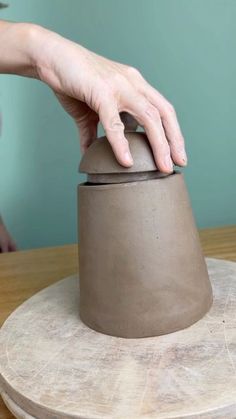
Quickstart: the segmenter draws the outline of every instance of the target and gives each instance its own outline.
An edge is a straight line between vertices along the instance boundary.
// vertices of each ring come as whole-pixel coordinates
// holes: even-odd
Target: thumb
[[[80,146],[83,154],[86,150],[97,137],[97,131],[98,121],[92,120],[90,121],[86,121],[76,122],[76,124],[78,128],[80,140]]]

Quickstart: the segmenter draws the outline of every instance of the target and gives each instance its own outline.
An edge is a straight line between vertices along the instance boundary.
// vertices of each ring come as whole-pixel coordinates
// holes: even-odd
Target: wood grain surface
[[[22,303],[40,290],[65,277],[71,275],[78,270],[77,245],[68,245],[60,247],[37,249],[0,255],[0,326],[14,309]],[[200,236],[204,253],[207,256],[229,260],[236,261],[236,226],[228,226],[219,228],[207,229],[200,231]],[[13,419],[12,415],[7,409],[0,399],[0,419]]]
[[[90,419],[165,419],[169,418],[202,419],[228,419],[236,418],[236,323],[235,319],[236,303],[236,263],[219,259],[207,258],[207,264],[215,301],[207,314],[191,326],[174,333],[146,338],[125,339],[98,333],[84,324],[79,317],[79,286],[77,274],[66,278],[41,291],[22,304],[8,319],[0,331],[0,381],[2,398],[11,411],[20,419],[67,419],[71,418]]]

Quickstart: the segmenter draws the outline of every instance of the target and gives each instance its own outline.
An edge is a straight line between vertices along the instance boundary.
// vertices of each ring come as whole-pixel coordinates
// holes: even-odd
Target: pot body
[[[83,322],[94,330],[110,335],[128,338],[135,338],[162,335],[185,328],[200,319],[210,308],[212,301],[212,291],[195,224],[187,192],[182,174],[176,173],[164,178],[119,184],[97,185],[85,184],[79,185],[79,226],[80,240],[79,263],[80,287],[80,316]]]

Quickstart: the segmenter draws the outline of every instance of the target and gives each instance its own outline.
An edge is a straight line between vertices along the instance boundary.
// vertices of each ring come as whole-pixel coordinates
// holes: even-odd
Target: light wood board
[[[139,339],[126,339],[107,336],[91,330],[80,321],[78,314],[79,295],[78,282],[76,276],[65,279],[40,292],[19,307],[7,320],[0,331],[0,388],[1,394],[9,408],[18,419],[86,418],[90,419],[117,418],[128,419],[151,418],[236,418],[236,263],[210,259],[207,261],[214,294],[214,303],[209,313],[201,320],[185,330],[159,337]]]

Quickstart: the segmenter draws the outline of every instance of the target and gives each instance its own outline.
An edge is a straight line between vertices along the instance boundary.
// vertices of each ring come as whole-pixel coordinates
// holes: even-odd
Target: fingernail
[[[186,165],[187,163],[187,156],[185,150],[183,150],[179,153],[180,155],[180,157],[183,163],[183,165]]]
[[[126,163],[130,165],[134,164],[133,163],[133,159],[129,151],[127,151],[126,153],[125,151],[124,158]]]
[[[173,171],[173,163],[170,156],[168,154],[165,158],[165,166],[166,166],[168,170]]]

